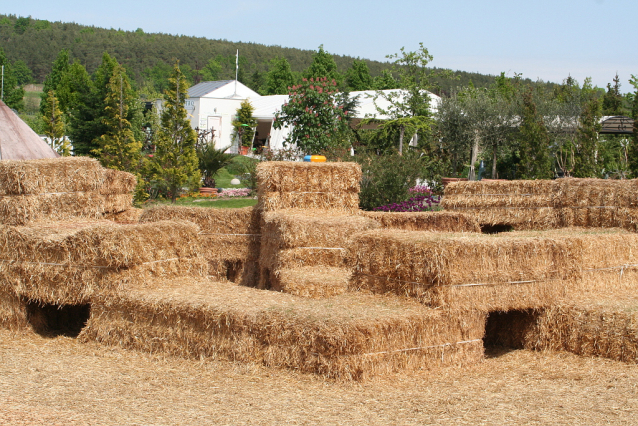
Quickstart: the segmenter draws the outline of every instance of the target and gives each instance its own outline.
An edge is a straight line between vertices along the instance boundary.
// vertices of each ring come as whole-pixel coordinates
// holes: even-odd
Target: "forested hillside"
[[[265,75],[271,67],[271,60],[278,57],[286,58],[293,73],[300,75],[312,62],[315,51],[222,40],[214,40],[198,37],[157,33],[147,34],[142,29],[127,31],[100,28],[73,23],[53,22],[12,15],[0,15],[0,46],[11,63],[22,62],[30,73],[24,82],[42,83],[51,70],[53,62],[62,49],[68,49],[72,60],[78,61],[92,74],[101,63],[103,53],[107,52],[126,68],[129,75],[138,86],[150,81],[157,89],[163,89],[162,85],[175,60],[179,60],[186,77],[193,83],[207,79],[234,79],[236,49],[240,51],[240,71],[239,80],[257,90],[265,83]],[[465,86],[471,81],[475,87],[487,87],[494,83],[494,76],[460,71],[455,71],[455,79],[434,79],[444,94],[456,86]],[[391,65],[386,62],[364,60],[372,77],[380,77]],[[354,57],[333,55],[339,73],[344,74],[353,66]]]

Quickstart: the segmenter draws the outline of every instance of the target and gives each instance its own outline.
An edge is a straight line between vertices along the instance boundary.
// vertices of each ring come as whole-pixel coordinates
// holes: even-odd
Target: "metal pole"
[[[3,101],[4,85],[4,66],[3,64],[1,68],[2,70],[2,81],[1,85],[0,100]]]

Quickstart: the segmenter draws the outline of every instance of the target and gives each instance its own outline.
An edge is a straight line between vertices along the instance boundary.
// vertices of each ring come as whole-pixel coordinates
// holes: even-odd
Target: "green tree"
[[[620,91],[620,82],[618,74],[616,74],[613,80],[614,84],[613,87],[609,82],[607,85],[607,91],[603,97],[602,104],[602,114],[606,116],[615,116],[624,115],[625,113],[623,106],[623,97]]]
[[[519,147],[520,157],[520,165],[519,174],[522,179],[549,179],[553,177],[552,162],[549,151],[549,146],[550,140],[547,129],[544,124],[542,116],[538,114],[537,107],[533,99],[532,90],[531,88],[523,94],[522,117],[522,123],[520,127],[520,143]]]
[[[295,78],[291,70],[290,64],[286,58],[282,57],[277,57],[270,60],[269,65],[269,69],[266,75],[265,88],[262,94],[265,95],[288,94],[289,90],[295,83]]]
[[[600,167],[597,160],[598,148],[598,134],[601,128],[600,119],[602,116],[601,107],[601,103],[599,99],[593,98],[585,103],[577,131],[577,145],[574,160],[574,176],[583,178],[586,177],[599,177],[600,173]]]
[[[164,94],[164,102],[159,129],[156,134],[155,144],[156,150],[153,157],[151,165],[155,180],[159,185],[167,190],[170,197],[174,203],[183,186],[194,188],[199,186],[201,178],[198,159],[195,148],[197,141],[197,135],[190,125],[184,103],[188,96],[188,84],[179,67],[180,63],[176,62],[170,77],[167,89]]]
[[[303,75],[306,79],[315,78],[313,79],[326,77],[330,81],[335,80],[340,87],[344,77],[338,72],[336,63],[332,54],[328,53],[323,49],[323,45],[320,45],[317,52],[313,56],[313,60],[310,66],[303,72]]]
[[[105,98],[105,115],[102,120],[106,127],[107,131],[97,139],[99,147],[93,152],[105,167],[117,170],[127,171],[137,174],[141,156],[142,142],[136,138],[130,122],[127,118],[129,114],[129,106],[136,97],[123,67],[117,63],[107,86],[107,94]]]
[[[373,80],[370,74],[368,65],[365,61],[359,60],[354,60],[351,68],[346,71],[346,83],[349,89],[353,91],[361,91],[373,89]]]
[[[433,58],[421,42],[418,52],[409,52],[402,48],[399,54],[387,55],[388,59],[394,59],[392,71],[398,76],[398,87],[403,90],[388,92],[378,91],[375,99],[383,99],[390,104],[387,108],[376,107],[379,113],[389,117],[384,126],[396,126],[400,129],[399,133],[398,150],[401,155],[403,151],[404,137],[410,138],[417,134],[426,134],[430,132],[432,122],[431,118],[429,90],[432,86],[430,82],[430,70],[426,67]]]
[[[8,106],[21,112],[24,107],[24,103],[23,99],[25,93],[23,88],[18,85],[18,80],[11,65],[5,55],[3,48],[0,46],[0,66],[4,66],[4,81],[2,97],[3,102]]]
[[[290,134],[284,142],[287,145],[294,145],[304,153],[314,154],[322,152],[334,144],[335,136],[345,129],[349,112],[337,99],[337,82],[324,77],[315,79],[311,77],[310,79],[303,79],[301,84],[292,86],[288,103],[285,103],[275,117],[274,126],[277,129],[284,127],[292,127]]]
[[[67,91],[63,89],[59,90],[61,80],[64,74],[67,73],[70,66],[70,54],[68,49],[62,49],[58,54],[58,55],[53,63],[51,71],[44,80],[43,91],[41,95],[40,112],[43,116],[45,109],[50,109],[50,107],[47,103],[49,98],[49,92],[53,91],[56,92],[56,98],[59,102],[60,98],[58,91],[62,92],[66,95]],[[59,106],[64,114],[67,110],[65,101],[63,100]]]
[[[381,74],[373,79],[373,89],[378,90],[385,90],[394,89],[398,88],[398,83],[392,74],[391,70],[383,70]]]
[[[19,17],[16,21],[14,25],[14,30],[16,33],[21,35],[25,33],[31,22],[31,17],[29,16],[27,17]]]
[[[222,70],[222,66],[215,58],[211,58],[206,65],[201,71],[202,81],[215,81],[219,80]]]
[[[71,148],[68,140],[65,136],[65,124],[63,114],[59,106],[59,103],[53,90],[49,90],[47,99],[46,106],[41,117],[43,123],[44,133],[47,136],[49,145],[59,154],[63,156],[71,156]]]
[[[253,116],[254,108],[248,99],[244,99],[241,103],[236,112],[236,116],[232,123],[234,130],[233,134],[238,140],[240,146],[251,146],[255,132],[255,129],[257,125],[257,121]]]
[[[31,70],[24,61],[20,60],[14,62],[12,66],[12,70],[16,78],[18,86],[22,86],[33,82],[33,75]]]

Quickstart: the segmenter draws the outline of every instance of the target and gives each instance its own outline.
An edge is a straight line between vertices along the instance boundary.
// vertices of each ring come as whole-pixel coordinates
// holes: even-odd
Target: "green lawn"
[[[238,185],[230,185],[230,181],[236,177],[236,176],[229,173],[226,168],[221,168],[215,176],[216,186],[218,188],[243,188],[247,186],[241,183]]]
[[[176,200],[175,205],[193,207],[227,208],[239,208],[257,205],[257,199],[251,198],[237,198],[215,199],[186,197]],[[172,204],[169,199],[168,201],[156,201],[148,205],[148,207],[160,204],[170,205]]]

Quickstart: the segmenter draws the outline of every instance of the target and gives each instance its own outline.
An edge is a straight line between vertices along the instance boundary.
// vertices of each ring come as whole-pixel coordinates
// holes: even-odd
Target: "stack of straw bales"
[[[21,298],[48,304],[63,305],[73,305],[89,303],[96,294],[109,291],[149,279],[185,276],[200,277],[205,275],[206,261],[198,257],[199,247],[197,239],[198,227],[192,223],[167,221],[152,224],[120,225],[104,220],[95,222],[49,222],[34,224],[27,227],[4,227],[0,229],[0,291]]]
[[[558,227],[558,221],[553,203],[553,195],[556,181],[542,180],[530,180],[528,181],[494,181],[484,182],[480,181],[458,182],[453,182],[447,185],[440,205],[446,210],[461,212],[472,214],[481,225],[509,225],[518,230],[531,229],[552,229]]]
[[[132,191],[135,186],[135,177],[128,173],[104,169],[97,160],[84,157],[68,157],[64,158],[18,161],[5,160],[0,162],[0,223],[17,226],[43,220],[100,219],[106,214],[122,212],[132,208]]]
[[[140,222],[153,222],[165,220],[183,220],[192,222],[198,225],[200,229],[198,236],[201,247],[201,254],[209,263],[209,275],[218,280],[226,279],[249,286],[256,286],[258,278],[258,263],[261,238],[260,219],[260,211],[252,207],[233,209],[221,209],[172,206],[163,206],[146,210],[140,217]]]
[[[295,162],[263,162],[258,165],[257,169],[259,208],[265,211],[270,211],[293,208],[331,210],[353,213],[358,212],[361,169],[357,163],[317,163]]]
[[[349,249],[352,237],[359,232],[380,227],[375,221],[362,216],[342,214],[330,211],[291,209],[265,213],[262,231],[263,239],[261,247],[260,262],[261,273],[260,288],[282,291],[310,297],[322,297],[344,293],[349,275],[348,263]]]
[[[638,228],[638,180],[616,180],[563,178],[554,181],[544,180],[519,181],[459,182],[451,183],[446,187],[441,206],[447,210],[472,213],[481,225],[509,225],[518,230],[535,229],[550,229],[562,227],[620,227],[634,231]]]
[[[482,338],[484,333],[485,315],[477,312],[460,316],[445,310],[430,309],[418,303],[398,298],[349,294],[317,300],[222,283],[189,280],[185,282],[160,283],[134,286],[112,297],[100,298],[93,304],[90,321],[80,337],[86,340],[95,340],[108,344],[197,358],[212,357],[217,359],[255,363],[313,373],[331,378],[360,380],[369,376],[404,371],[419,371],[443,365],[466,365],[479,361],[483,354]]]

